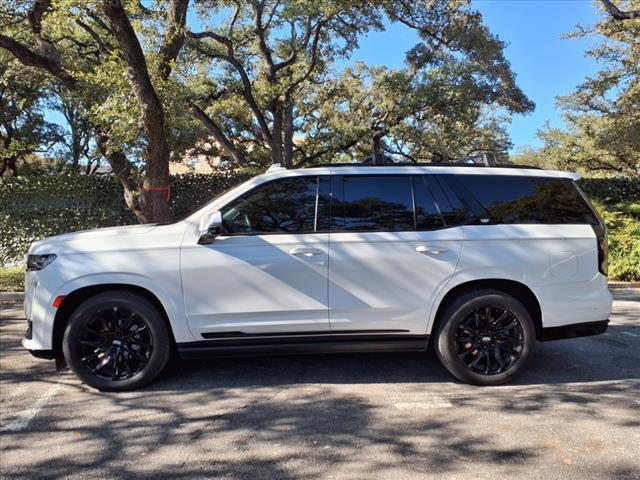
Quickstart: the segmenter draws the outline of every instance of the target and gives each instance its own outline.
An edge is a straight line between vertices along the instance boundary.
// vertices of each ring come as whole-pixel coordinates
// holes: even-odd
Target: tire
[[[162,315],[154,305],[143,297],[126,291],[112,291],[96,295],[83,302],[71,315],[64,331],[62,348],[65,359],[70,368],[86,385],[102,391],[124,391],[139,388],[153,381],[165,367],[171,355],[171,342],[169,333]]]
[[[436,334],[434,344],[437,356],[448,371],[458,379],[469,384],[486,386],[503,384],[510,381],[518,375],[526,365],[534,350],[535,344],[535,327],[530,314],[520,301],[509,295],[496,290],[483,289],[463,294],[446,308]],[[489,322],[486,321],[488,311]]]

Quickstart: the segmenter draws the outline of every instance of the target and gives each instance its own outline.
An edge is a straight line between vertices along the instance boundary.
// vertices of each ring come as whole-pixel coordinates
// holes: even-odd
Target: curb
[[[24,296],[25,296],[24,292],[0,292],[0,302],[20,302],[24,301]]]
[[[609,282],[607,286],[611,289],[627,289],[640,288],[640,282]]]

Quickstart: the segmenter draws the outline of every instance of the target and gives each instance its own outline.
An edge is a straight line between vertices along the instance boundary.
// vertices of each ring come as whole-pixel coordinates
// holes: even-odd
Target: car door
[[[442,212],[435,203],[428,179],[420,175],[343,175],[332,177],[332,193],[329,278],[329,317],[333,333],[391,334],[425,334],[429,312],[436,294],[453,274],[461,252],[463,236],[460,227],[446,228],[444,216],[455,213],[449,204]]]
[[[182,260],[182,275],[185,303],[191,331],[203,338],[295,334],[316,332],[329,333],[327,280],[328,258],[328,177],[310,176],[296,176],[279,179],[261,184],[227,204],[221,211],[225,232],[208,245],[183,245]]]

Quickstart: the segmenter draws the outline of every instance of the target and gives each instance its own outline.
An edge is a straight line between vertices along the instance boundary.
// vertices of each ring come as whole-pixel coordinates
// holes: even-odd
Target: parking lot
[[[19,344],[25,327],[20,304],[2,305],[0,325],[0,477],[5,478],[173,478],[180,476],[199,478],[394,478],[433,478],[640,479],[640,290],[618,290],[609,330],[606,335],[540,344],[528,371],[513,385],[490,388],[469,387],[453,380],[432,354],[381,354],[293,356],[177,362],[156,383],[140,391],[124,393],[100,393],[83,386],[68,371],[56,373],[52,362],[34,359]]]

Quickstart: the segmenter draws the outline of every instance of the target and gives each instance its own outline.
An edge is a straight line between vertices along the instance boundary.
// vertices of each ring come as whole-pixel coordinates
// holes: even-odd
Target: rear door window
[[[441,175],[426,175],[424,177],[439,209],[446,227],[453,227],[473,222],[475,217],[468,205],[466,205],[461,196],[457,195],[450,185],[445,181]]]
[[[409,231],[414,230],[414,214],[411,176],[376,176],[355,175],[334,177],[334,189],[331,209],[333,230],[354,231]]]

